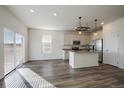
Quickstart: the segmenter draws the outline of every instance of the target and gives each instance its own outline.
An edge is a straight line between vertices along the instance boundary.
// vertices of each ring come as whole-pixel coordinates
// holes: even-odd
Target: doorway
[[[4,31],[4,73],[5,75],[10,72],[14,69],[19,65],[24,62],[24,37],[22,35],[15,32],[9,29],[5,28]]]
[[[108,32],[107,35],[108,35],[107,38],[106,42],[107,42],[105,49],[104,58],[105,63],[118,67],[119,65],[118,53],[119,49],[119,34],[116,32]]]
[[[24,55],[23,57],[24,53],[24,40],[23,36],[17,33],[15,33],[15,55],[16,53],[15,58],[15,66],[17,66],[24,62],[24,57],[23,59]]]
[[[117,32],[112,32],[111,35],[111,43],[113,43],[112,47],[110,47],[111,57],[110,57],[112,61],[112,65],[116,66],[117,68],[119,64],[118,61],[118,55],[119,45],[118,41],[119,42],[118,40],[119,36]]]

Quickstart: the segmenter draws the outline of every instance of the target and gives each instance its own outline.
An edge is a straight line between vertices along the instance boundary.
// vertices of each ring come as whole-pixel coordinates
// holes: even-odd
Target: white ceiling
[[[100,6],[94,5],[66,5],[68,6],[62,5],[58,5],[53,6],[47,5],[34,5],[28,6],[30,5],[16,6],[14,5],[10,6],[5,6],[11,11],[19,18],[30,28],[40,29],[49,30],[73,30],[74,28],[74,27],[78,26],[78,17],[81,16],[82,16],[82,25],[85,25],[87,21],[90,27],[94,28],[94,19],[97,18],[98,20],[98,24],[100,27],[100,23],[103,22],[106,24],[107,23],[119,18],[124,17],[124,11],[123,13],[124,7],[124,6],[120,6],[114,5],[107,6],[99,5]],[[35,11],[34,13],[30,13],[29,9],[33,9]],[[57,13],[57,17],[53,16],[53,13]]]

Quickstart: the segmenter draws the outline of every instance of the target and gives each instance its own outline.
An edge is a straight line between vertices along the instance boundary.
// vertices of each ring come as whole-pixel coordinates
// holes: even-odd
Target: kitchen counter
[[[89,51],[79,51],[75,50],[77,51],[73,50],[70,50],[69,53],[69,65],[73,68],[81,68],[85,67],[98,66],[98,53],[97,52]]]
[[[83,49],[79,50],[69,50],[69,51],[81,53],[98,53],[95,51],[90,51]]]
[[[78,51],[87,50],[85,49],[80,49],[76,50],[70,49],[63,49],[61,50],[68,51]]]
[[[61,59],[65,60],[69,60],[69,51],[73,51],[77,52],[84,51],[89,51],[85,49],[72,50],[71,48],[64,48],[62,49],[63,51],[63,58]]]

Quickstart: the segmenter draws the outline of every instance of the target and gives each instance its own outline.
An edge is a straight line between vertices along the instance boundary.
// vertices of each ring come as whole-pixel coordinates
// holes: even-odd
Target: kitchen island
[[[88,51],[84,51],[70,50],[69,53],[69,65],[73,68],[81,68],[85,67],[98,66],[98,53],[97,52],[93,52],[92,50],[92,52]]]

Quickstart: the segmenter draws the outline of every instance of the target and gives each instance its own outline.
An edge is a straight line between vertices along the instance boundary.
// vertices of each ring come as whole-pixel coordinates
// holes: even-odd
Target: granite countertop
[[[95,51],[88,51],[84,50],[80,51],[71,50],[70,52],[81,53],[99,53]]]
[[[68,48],[64,49],[66,48],[62,49],[62,50],[67,51],[72,51],[74,49],[66,49]],[[73,51],[80,51],[85,50],[87,49],[80,49],[76,50]]]
[[[76,50],[70,49],[63,49],[61,50],[68,51],[81,53],[98,53],[98,52],[91,50],[92,51],[88,51],[88,49],[80,49]]]

